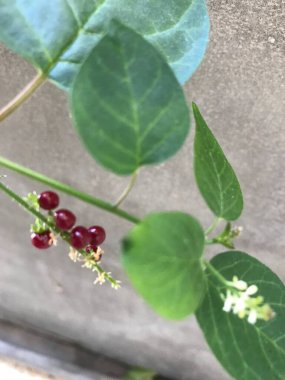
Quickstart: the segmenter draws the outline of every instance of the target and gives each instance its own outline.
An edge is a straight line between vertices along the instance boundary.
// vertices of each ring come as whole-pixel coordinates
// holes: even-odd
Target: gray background
[[[35,251],[29,243],[30,217],[0,193],[0,240],[1,262],[0,291],[0,318],[20,322],[67,338],[95,350],[128,363],[153,368],[165,375],[183,379],[229,379],[208,349],[194,318],[190,318],[178,323],[165,321],[154,314],[132,289],[122,271],[120,263],[120,240],[130,227],[130,223],[62,195],[62,205],[71,208],[78,214],[79,222],[87,225],[97,223],[104,225],[108,234],[105,249],[104,266],[123,282],[122,290],[116,292],[108,286],[97,287],[93,285],[94,275],[68,259],[66,247],[62,245],[46,252]],[[210,0],[209,7],[212,27],[210,44],[204,61],[186,87],[188,98],[197,102],[237,172],[245,194],[245,211],[239,223],[244,226],[244,232],[237,246],[262,260],[285,280],[284,228],[285,212],[284,170],[285,166],[285,95],[284,66],[285,44],[284,40],[285,8],[283,0]],[[112,202],[126,186],[127,180],[103,171],[86,153],[71,126],[65,94],[50,84],[45,84],[32,99],[1,125],[0,150],[1,155]],[[157,167],[146,168],[142,171],[135,189],[124,204],[124,208],[140,216],[155,210],[182,210],[196,215],[206,227],[212,219],[197,191],[192,172],[192,132],[185,145],[176,157]],[[6,104],[34,75],[34,69],[4,48],[0,46],[0,104]],[[9,176],[7,183],[23,196],[31,190],[42,191],[45,187],[13,173],[0,169]]]

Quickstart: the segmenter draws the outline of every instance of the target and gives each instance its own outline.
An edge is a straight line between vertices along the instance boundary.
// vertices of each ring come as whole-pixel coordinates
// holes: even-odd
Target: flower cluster
[[[225,228],[219,235],[212,239],[214,243],[217,243],[222,245],[228,248],[233,249],[234,247],[234,239],[235,239],[240,236],[243,230],[243,228],[241,226],[232,228],[231,223],[227,223],[226,227]]]
[[[104,253],[100,246],[105,241],[106,235],[104,228],[100,226],[92,226],[87,229],[83,226],[74,226],[76,221],[76,216],[70,210],[64,209],[58,209],[54,211],[58,206],[60,202],[58,194],[49,190],[43,192],[39,195],[35,192],[29,194],[24,200],[27,204],[29,208],[37,212],[37,216],[31,228],[31,239],[32,245],[38,249],[46,249],[56,245],[57,239],[61,238],[69,245],[70,249],[69,256],[72,261],[77,262],[82,262],[84,267],[97,272],[98,276],[94,283],[102,285],[107,280],[113,288],[118,289],[121,283],[112,277],[110,272],[105,272],[99,264]],[[47,215],[41,214],[41,209],[48,211]]]
[[[264,303],[264,298],[261,296],[254,296],[258,291],[258,287],[254,285],[247,286],[249,285],[244,281],[240,280],[234,275],[232,282],[228,282],[228,288],[226,292],[226,295],[222,294],[221,296],[224,302],[223,310],[226,312],[232,312],[238,316],[239,318],[243,318],[247,317],[247,321],[251,324],[255,324],[258,319],[267,321],[271,319],[275,316],[274,312],[268,304]]]
[[[88,254],[83,254],[72,247],[70,247],[69,257],[72,261],[77,262],[83,262],[82,267],[92,270],[93,272],[97,272],[97,277],[93,283],[101,285],[106,282],[106,280],[110,283],[112,288],[116,290],[120,288],[121,281],[116,280],[111,276],[111,272],[106,272],[100,267],[98,263],[99,263],[103,253],[104,253],[101,247],[97,247],[95,251],[89,250]]]

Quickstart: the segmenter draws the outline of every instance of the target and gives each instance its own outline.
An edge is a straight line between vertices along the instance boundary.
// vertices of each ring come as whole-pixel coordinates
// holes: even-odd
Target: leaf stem
[[[69,239],[64,232],[61,231],[57,228],[41,213],[34,208],[27,202],[17,194],[9,188],[6,186],[0,181],[0,190],[1,190],[20,205],[27,211],[34,216],[39,219],[44,223],[54,232],[60,235],[61,238],[69,245],[70,245]],[[103,268],[98,264],[97,263],[93,265],[95,265],[96,269],[100,274],[104,273],[106,278],[111,284],[115,285],[118,283],[114,279],[109,273],[105,272]],[[82,256],[86,256],[86,252],[82,250],[78,250],[78,251]]]
[[[38,74],[20,93],[5,106],[0,110],[0,123],[15,111],[41,86],[46,79],[46,76],[42,73],[38,73]]]
[[[206,235],[207,235],[214,231],[222,220],[224,219],[222,218],[216,217],[211,225],[206,229],[205,234]]]
[[[38,181],[44,184],[52,187],[67,194],[99,208],[103,209],[108,212],[112,213],[133,223],[139,223],[140,221],[138,218],[121,209],[115,207],[111,204],[103,200],[94,197],[90,195],[49,177],[13,162],[0,156],[0,166],[7,168],[28,177]]]
[[[210,262],[205,260],[204,263],[206,267],[209,271],[212,274],[218,279],[220,283],[221,283],[227,287],[229,287],[229,283],[214,267]]]
[[[138,177],[139,171],[139,169],[137,169],[132,175],[128,185],[121,195],[120,196],[114,205],[114,208],[118,208],[124,201],[132,190],[136,183]]]

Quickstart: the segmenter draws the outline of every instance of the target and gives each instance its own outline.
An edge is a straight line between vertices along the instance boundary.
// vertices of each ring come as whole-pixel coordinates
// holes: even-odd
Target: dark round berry
[[[76,220],[76,216],[70,211],[66,209],[61,209],[59,210],[58,210],[54,213],[55,223],[58,228],[62,230],[68,230],[72,228],[75,224]]]
[[[59,197],[57,193],[50,191],[44,191],[46,192],[42,192],[38,197],[38,202],[40,207],[45,210],[52,210],[58,207],[59,203]]]
[[[84,248],[90,243],[91,239],[90,233],[88,231],[85,227],[81,226],[77,226],[73,228],[70,234],[70,243],[74,248],[79,250]]]
[[[98,248],[97,246],[93,244],[89,244],[86,248],[85,250],[88,254],[96,252]]]
[[[39,249],[45,249],[49,248],[52,244],[52,240],[51,238],[50,231],[46,231],[42,233],[37,233],[33,232],[31,235],[31,241],[34,247],[38,248]]]
[[[85,251],[89,254],[91,254],[93,258],[94,258],[96,262],[100,262],[100,259],[101,261],[103,251],[99,249],[98,248],[96,245],[90,244],[85,248]]]
[[[88,230],[91,235],[91,244],[98,245],[102,244],[104,241],[106,237],[106,233],[103,227],[99,226],[93,226],[88,229]]]

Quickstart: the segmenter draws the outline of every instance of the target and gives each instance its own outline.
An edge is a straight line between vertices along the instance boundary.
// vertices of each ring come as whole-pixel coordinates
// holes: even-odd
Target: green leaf
[[[268,268],[263,264],[246,253],[237,252],[226,252],[214,257],[211,263],[227,280],[231,281],[234,275],[250,284],[257,284],[259,291],[257,295],[262,295],[266,303],[270,305],[277,315],[269,322],[259,321],[254,325],[249,324],[246,319],[239,319],[236,315],[222,311],[223,303],[219,294],[221,290],[217,286],[214,276],[208,272],[208,291],[196,315],[200,326],[203,331],[209,345],[218,359],[225,368],[235,379],[242,380],[264,379],[277,380],[285,379],[285,287],[278,277]]]
[[[76,78],[71,96],[71,105],[76,127],[83,142],[93,157],[104,166],[118,174],[131,174],[139,167],[143,165],[158,163],[170,157],[181,147],[187,135],[190,126],[188,109],[183,92],[171,70],[156,49],[138,34],[123,25],[114,22],[110,31],[94,49],[85,62]]]
[[[236,220],[241,214],[243,207],[243,198],[240,186],[238,180],[234,171],[224,154],[220,146],[204,120],[197,106],[193,102],[193,108],[196,124],[196,130],[194,146],[194,167],[197,184],[202,195],[207,204],[216,216],[229,221]]]
[[[167,0],[95,0],[55,0],[51,1],[41,0],[0,0],[0,41],[32,63],[44,73],[58,85],[67,89],[71,87],[73,80],[81,65],[94,47],[101,39],[105,32],[105,27],[113,17],[117,19],[146,36],[151,43],[158,48],[171,65],[180,81],[185,82],[195,70],[202,59],[208,42],[209,22],[205,0]]]
[[[143,368],[136,367],[129,369],[129,370],[126,375],[125,375],[123,380],[152,380],[155,378],[156,374],[157,373],[152,370],[147,369]]]
[[[191,216],[180,212],[164,212],[149,215],[138,225],[133,228],[123,242],[123,265],[134,287],[157,313],[166,318],[173,319],[182,319],[195,311],[200,303],[205,292],[205,278],[201,263],[204,246],[204,235],[203,230],[199,223]]]

